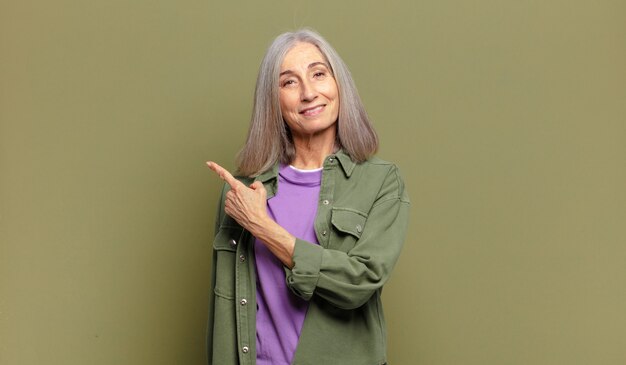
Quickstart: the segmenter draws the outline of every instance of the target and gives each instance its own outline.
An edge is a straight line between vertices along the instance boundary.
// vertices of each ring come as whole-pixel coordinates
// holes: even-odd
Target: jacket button
[[[239,258],[241,262],[245,262],[245,256],[244,255],[240,255]]]
[[[362,232],[362,228],[361,225],[356,225],[356,228],[357,232],[361,233]]]
[[[329,204],[329,200],[324,200],[321,202],[325,205],[328,205]]]
[[[233,239],[232,238],[229,242],[231,246],[237,246],[237,241]]]
[[[334,159],[333,157],[330,157],[329,160],[330,163],[333,163]]]
[[[247,353],[249,352],[249,348],[247,346],[243,346],[245,347],[242,347],[242,351],[243,353]]]
[[[245,306],[247,304],[247,300],[244,298],[245,299],[241,299],[240,304],[241,306]]]
[[[322,236],[326,236],[327,235],[327,231],[325,230],[323,231],[322,232]]]

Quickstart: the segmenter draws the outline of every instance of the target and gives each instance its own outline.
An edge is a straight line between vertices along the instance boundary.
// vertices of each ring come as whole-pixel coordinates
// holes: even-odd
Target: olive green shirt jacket
[[[324,160],[317,215],[314,223],[319,245],[296,239],[292,269],[285,268],[285,280],[292,292],[310,303],[293,361],[293,365],[378,365],[386,363],[386,330],[381,301],[382,287],[388,279],[401,251],[407,229],[409,210],[409,199],[396,166],[374,157],[362,163],[356,163],[341,151],[328,157]],[[256,363],[256,275],[254,253],[254,237],[224,212],[224,197],[229,188],[227,184],[223,191],[216,220],[215,235],[213,243],[212,285],[207,336],[209,365],[250,365]],[[277,165],[254,179],[263,182],[269,199],[277,193]],[[253,183],[251,178],[239,178],[246,184]]]

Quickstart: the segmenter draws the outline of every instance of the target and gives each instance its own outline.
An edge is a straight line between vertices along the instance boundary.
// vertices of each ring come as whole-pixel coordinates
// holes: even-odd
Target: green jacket
[[[355,163],[342,151],[327,157],[324,162],[315,230],[320,244],[316,245],[297,239],[293,256],[294,266],[292,270],[285,268],[285,279],[288,286],[295,294],[310,302],[293,362],[294,365],[378,365],[386,363],[386,332],[381,300],[382,286],[388,279],[401,251],[408,223],[409,199],[396,166],[374,157],[363,163]],[[229,186],[225,185],[217,213],[213,247],[212,284],[207,336],[208,346],[208,363],[215,365],[253,365],[256,358],[256,287],[254,251],[254,237],[224,212],[223,201]],[[265,184],[268,199],[276,194],[278,165],[255,178]],[[246,184],[253,183],[251,178],[239,178]]]

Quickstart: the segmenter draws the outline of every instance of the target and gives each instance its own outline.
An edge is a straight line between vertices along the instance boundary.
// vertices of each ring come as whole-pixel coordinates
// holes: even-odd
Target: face
[[[309,43],[297,43],[286,55],[281,66],[279,93],[280,104],[284,120],[288,125],[294,138],[305,138],[313,136],[328,136],[334,140],[339,108],[339,101],[338,88],[327,61],[317,47]]]

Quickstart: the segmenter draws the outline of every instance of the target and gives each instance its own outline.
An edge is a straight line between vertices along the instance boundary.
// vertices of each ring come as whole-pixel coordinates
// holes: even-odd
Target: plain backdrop
[[[247,130],[257,69],[266,48],[277,34],[304,26],[315,28],[333,44],[349,66],[382,141],[379,157],[395,162],[402,171],[412,200],[411,223],[404,251],[384,294],[389,336],[389,358],[391,365],[580,364],[625,364],[626,355],[626,2],[613,0],[497,1],[203,1],[197,0],[0,1],[0,365],[110,365],[203,364],[213,220],[221,182],[203,164],[210,158],[231,169]]]

